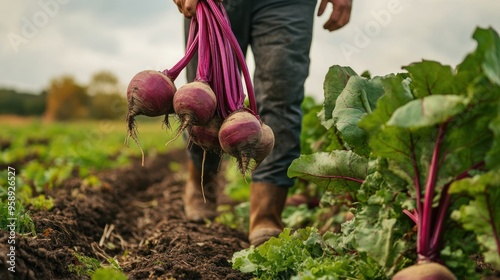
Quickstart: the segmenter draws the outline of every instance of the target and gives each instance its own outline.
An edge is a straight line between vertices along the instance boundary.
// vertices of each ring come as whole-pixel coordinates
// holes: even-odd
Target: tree
[[[47,96],[47,107],[45,113],[45,118],[48,120],[67,120],[83,118],[88,116],[89,97],[86,92],[85,88],[77,84],[72,76],[65,75],[61,77],[53,79],[50,84]]]
[[[121,95],[117,94],[103,94],[101,93],[91,97],[90,115],[92,118],[103,119],[113,119],[124,118],[126,113],[127,106],[126,101]]]
[[[120,94],[121,90],[120,85],[118,79],[114,74],[109,71],[99,71],[93,75],[87,90],[88,94],[92,96],[99,94]]]
[[[127,109],[126,102],[121,87],[117,78],[115,75],[108,71],[101,71],[94,74],[88,87],[87,91],[91,97],[90,112],[91,117],[101,119],[105,118],[108,119],[115,119],[124,117]]]
[[[42,115],[45,110],[46,103],[45,92],[43,92],[40,94],[36,94],[20,92],[16,90],[12,89],[6,89],[2,88],[0,91],[0,114],[8,114],[21,115],[25,116],[32,115],[30,116],[36,115],[37,116]]]

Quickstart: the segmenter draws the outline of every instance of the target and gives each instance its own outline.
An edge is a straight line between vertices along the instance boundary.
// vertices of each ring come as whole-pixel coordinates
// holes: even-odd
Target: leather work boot
[[[288,190],[270,183],[256,182],[251,184],[250,189],[250,219],[249,240],[252,245],[258,246],[270,239],[272,237],[276,237],[283,231],[284,227],[281,217],[282,212],[285,206],[286,199]]]
[[[186,182],[183,199],[184,205],[184,210],[186,217],[189,221],[200,222],[206,219],[213,220],[217,215],[217,196],[220,182],[218,182],[216,174],[204,174],[203,182],[203,186],[206,202],[204,200],[201,185],[201,171],[194,166],[193,162],[189,160],[188,163],[188,178]]]

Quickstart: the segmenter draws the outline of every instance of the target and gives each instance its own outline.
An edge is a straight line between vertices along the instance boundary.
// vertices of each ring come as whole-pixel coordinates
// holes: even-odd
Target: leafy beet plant
[[[356,279],[414,279],[420,273],[429,279],[479,279],[482,274],[475,271],[475,263],[469,255],[481,253],[491,270],[500,269],[500,44],[500,38],[494,30],[477,28],[473,36],[478,44],[476,50],[470,54],[454,69],[434,61],[425,60],[402,67],[406,72],[371,78],[358,75],[349,67],[332,66],[325,79],[325,101],[323,110],[318,115],[325,129],[336,132],[341,142],[342,149],[300,156],[289,169],[289,176],[308,180],[335,193],[349,193],[354,199],[354,219],[342,225],[342,232],[328,236],[330,247],[336,257],[336,262],[357,260],[350,271]],[[330,275],[343,276],[342,272],[335,273],[330,271]],[[366,266],[374,270],[367,273]]]

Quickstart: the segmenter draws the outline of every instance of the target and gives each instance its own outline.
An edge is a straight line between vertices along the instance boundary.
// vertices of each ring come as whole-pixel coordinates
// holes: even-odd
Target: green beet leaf
[[[483,72],[491,82],[497,85],[500,85],[500,38],[497,32],[491,28],[485,29],[477,28],[472,37],[477,41],[478,45],[475,51],[466,56],[463,62],[458,65],[457,68],[458,75],[462,77],[462,79],[469,81],[477,78],[477,72]]]
[[[428,162],[429,155],[433,141],[427,137],[422,137],[421,134],[433,133],[433,129],[420,129],[418,134],[407,129],[399,127],[385,125],[389,120],[397,109],[414,100],[410,85],[411,80],[403,75],[390,75],[383,78],[382,83],[385,93],[378,100],[376,109],[372,113],[367,115],[359,122],[359,126],[367,131],[369,138],[369,145],[372,152],[372,156],[386,159],[393,173],[397,174],[401,178],[405,180],[409,185],[414,185],[416,179],[415,166],[418,163],[414,160],[423,156],[424,162]],[[423,176],[418,176],[418,180],[423,180]]]
[[[485,52],[485,58],[482,64],[482,68],[484,72],[491,82],[497,84],[495,85],[500,85],[500,38],[496,32],[492,29],[489,29],[482,32],[488,33],[483,36],[489,36],[489,44],[487,49]]]
[[[379,99],[375,110],[360,121],[359,126],[367,130],[369,135],[369,144],[373,154],[388,159],[394,172],[413,186],[424,186],[428,177],[433,152],[438,148],[439,161],[437,182],[436,186],[441,186],[453,180],[458,176],[463,176],[464,172],[481,164],[491,146],[493,138],[492,133],[488,126],[497,113],[497,105],[500,95],[496,87],[480,79],[474,81],[467,85],[465,94],[445,94],[465,87],[446,82],[447,78],[454,82],[459,78],[450,75],[447,67],[441,67],[434,62],[424,61],[407,67],[411,78],[410,82],[401,75],[384,77],[382,82],[385,94]],[[445,84],[444,86],[427,86],[426,95],[417,92],[423,90],[424,84],[438,81]],[[425,75],[430,69],[435,69],[436,73]],[[444,77],[436,75],[440,72]]]
[[[319,234],[317,228],[307,227],[296,230],[292,235],[290,228],[285,228],[278,238],[273,238],[256,248],[252,247],[233,254],[232,261],[233,268],[245,272],[250,273],[258,279],[280,279],[305,280],[312,279],[387,279],[374,261],[366,257],[366,255],[360,256],[346,252],[334,251],[332,246],[337,235],[331,232],[327,232],[323,236]]]
[[[450,189],[450,193],[463,193],[469,195],[473,198],[468,205],[461,206],[460,209],[453,212],[452,217],[460,222],[466,230],[469,230],[475,233],[477,240],[483,247],[484,261],[491,264],[497,269],[500,269],[500,175],[500,171],[496,170],[485,173],[481,175],[477,175],[472,178],[463,179],[453,184]]]
[[[384,93],[377,101],[377,108],[379,109],[361,119],[359,126],[368,131],[369,135],[372,131],[376,131],[390,119],[395,110],[413,100],[414,98],[410,88],[411,79],[404,74],[391,75],[384,76],[381,82],[384,92]]]
[[[343,67],[335,65],[330,68],[326,75],[323,87],[324,87],[325,98],[324,105],[324,115],[326,121],[332,118],[332,113],[335,106],[335,103],[338,97],[341,93],[351,76],[357,76],[356,72],[349,67]]]
[[[416,98],[422,98],[431,95],[458,93],[457,84],[454,77],[452,69],[450,66],[441,65],[439,62],[424,60],[424,61],[411,64],[408,66],[402,68],[407,70],[412,81],[412,89],[413,93]]]
[[[368,144],[368,137],[365,130],[358,126],[359,121],[366,115],[371,113],[376,106],[378,98],[383,94],[383,90],[380,77],[376,77],[370,80],[359,76],[352,76],[339,96],[336,101],[335,107],[332,113],[334,124],[341,136],[343,140],[351,150],[362,156],[368,157],[370,152]]]
[[[455,95],[433,95],[431,96],[427,96],[421,99],[417,99],[410,102],[397,109],[387,123],[387,125],[408,128],[417,128],[431,126],[443,123],[452,117],[464,111],[468,102],[466,98]]]
[[[492,131],[494,136],[494,140],[492,144],[492,148],[489,151],[486,158],[486,164],[488,168],[495,169],[500,169],[500,115],[490,122],[489,127],[491,131]],[[498,111],[500,111],[500,106],[498,106]]]
[[[358,189],[360,185],[363,181],[367,174],[368,163],[367,159],[356,154],[351,151],[339,150],[335,150],[330,153],[321,152],[310,155],[301,155],[299,159],[294,160],[289,168],[288,173],[288,177],[298,177],[312,182],[327,189],[336,191],[345,190],[352,191]]]
[[[375,222],[380,224],[373,226],[360,226],[360,228],[355,231],[357,244],[357,250],[360,252],[365,252],[383,268],[387,270],[385,273],[389,275],[393,274],[396,268],[398,259],[407,249],[407,243],[399,236],[395,236],[396,232],[399,230],[396,219],[383,219],[383,220]],[[373,219],[377,219],[375,214],[370,222],[373,223]],[[374,208],[380,211],[382,208]]]

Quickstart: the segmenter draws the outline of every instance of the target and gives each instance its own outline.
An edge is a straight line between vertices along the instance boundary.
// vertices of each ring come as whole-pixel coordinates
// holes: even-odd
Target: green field
[[[109,167],[114,167],[126,163],[128,156],[140,155],[140,148],[131,140],[128,148],[124,143],[126,136],[126,122],[104,120],[96,121],[60,122],[46,123],[41,120],[36,119],[24,122],[15,121],[11,123],[5,121],[0,132],[0,139],[4,142],[10,143],[10,146],[2,151],[0,158],[1,164],[9,164],[25,160],[28,157],[36,157],[39,162],[56,161],[70,162],[88,170],[98,170]],[[138,119],[139,140],[146,154],[164,151],[171,147],[179,147],[183,141],[175,141],[165,148],[165,143],[172,137],[174,129],[168,129],[162,125],[161,118]],[[113,160],[108,159],[112,156]]]
[[[0,166],[4,169],[0,174],[0,185],[8,186],[8,169],[15,170],[16,192],[16,212],[19,217],[26,217],[27,221],[21,219],[17,220],[19,232],[32,232],[34,228],[30,225],[28,215],[25,215],[25,207],[30,204],[37,208],[52,208],[52,198],[46,197],[45,193],[60,184],[65,180],[72,177],[80,177],[91,185],[100,184],[94,174],[99,171],[119,167],[129,164],[133,161],[141,162],[141,152],[137,144],[131,140],[127,148],[125,141],[127,133],[125,121],[112,121],[104,120],[98,121],[54,122],[48,123],[38,119],[29,119],[25,120],[6,118],[0,132],[0,141],[2,148],[0,155]],[[147,159],[158,153],[165,152],[170,149],[182,147],[184,143],[181,138],[171,143],[166,148],[165,144],[174,135],[175,127],[168,129],[162,125],[162,118],[138,118],[139,141]],[[0,197],[2,206],[0,214],[1,228],[5,229],[7,212],[8,194],[7,188],[1,190]]]

